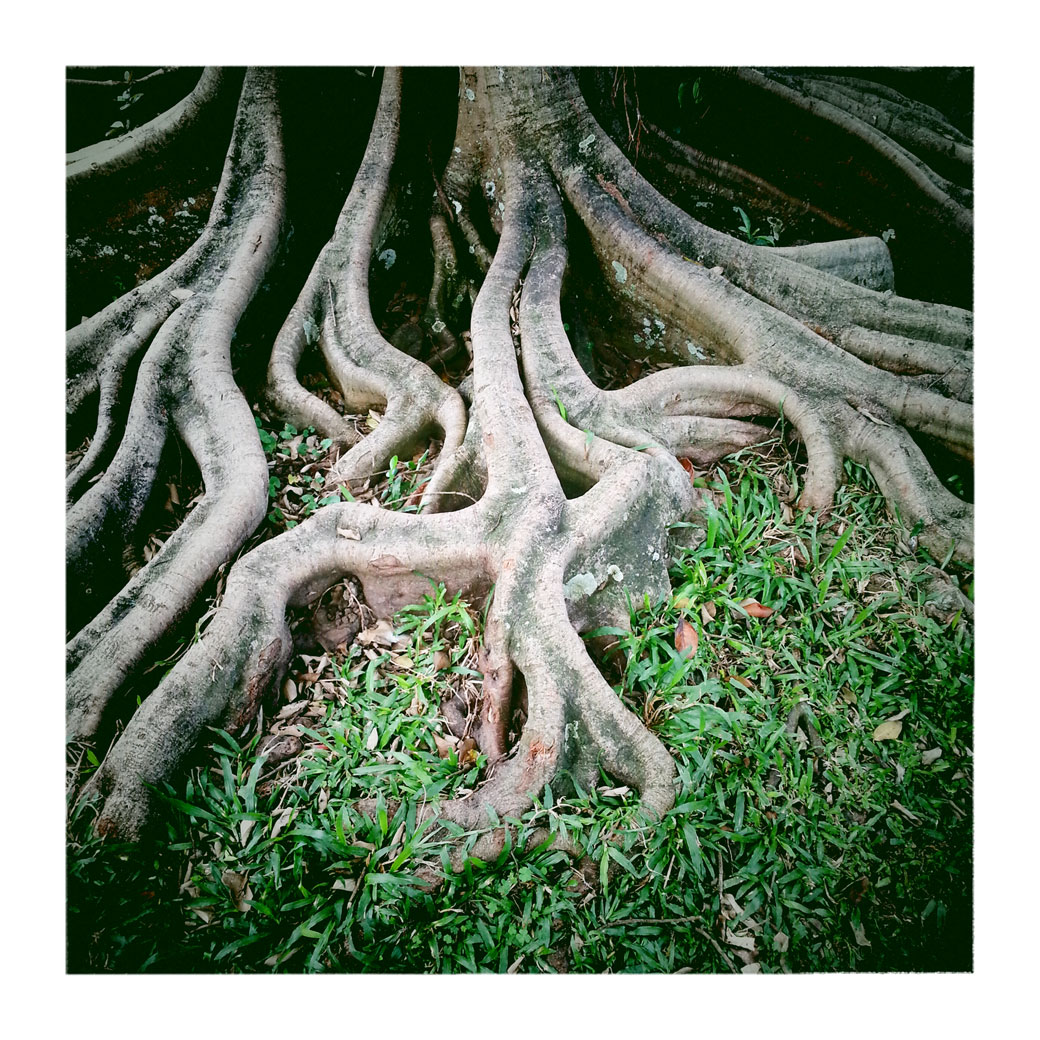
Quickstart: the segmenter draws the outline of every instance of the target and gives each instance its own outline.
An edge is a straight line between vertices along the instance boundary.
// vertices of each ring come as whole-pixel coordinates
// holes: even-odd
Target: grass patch
[[[390,646],[356,643],[342,654],[297,661],[293,698],[280,706],[276,728],[301,743],[301,752],[272,767],[261,731],[245,742],[215,732],[211,760],[194,771],[182,790],[166,789],[165,841],[139,848],[102,843],[89,835],[90,808],[72,810],[69,826],[69,971],[264,972],[276,971],[576,972],[968,970],[971,966],[973,644],[971,626],[936,593],[939,563],[904,539],[867,472],[851,464],[833,512],[824,522],[791,510],[799,474],[788,458],[745,452],[701,480],[710,499],[701,544],[677,553],[668,602],[634,604],[631,632],[616,634],[600,665],[622,698],[663,740],[678,764],[676,805],[661,822],[642,818],[635,795],[604,777],[596,790],[547,790],[515,826],[517,838],[493,864],[470,861],[462,874],[449,873],[445,838],[415,824],[422,800],[462,793],[480,781],[484,761],[446,746],[440,703],[481,678],[474,663],[482,612],[439,591],[394,618]],[[580,864],[544,847],[521,852],[528,832],[564,830],[586,853]],[[675,627],[684,620],[696,628],[699,647],[689,659],[675,649]],[[448,876],[433,894],[416,877],[439,869]],[[945,566],[952,583],[971,591],[971,574]],[[750,616],[749,599],[773,609],[767,617]]]

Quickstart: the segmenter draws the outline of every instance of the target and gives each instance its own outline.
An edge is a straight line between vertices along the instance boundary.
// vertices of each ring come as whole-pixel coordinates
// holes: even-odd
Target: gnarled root
[[[368,299],[368,272],[384,203],[397,140],[401,100],[401,70],[387,68],[369,144],[331,240],[325,246],[276,341],[269,366],[267,395],[272,408],[301,427],[312,426],[344,450],[333,475],[344,482],[380,473],[394,453],[404,453],[420,444],[432,428],[440,429],[445,454],[460,446],[465,433],[465,408],[457,393],[440,381],[428,366],[399,351],[381,336],[373,320]],[[349,411],[364,411],[374,406],[386,409],[383,419],[373,433],[359,442],[352,425],[322,401],[307,392],[296,379],[296,368],[308,341],[317,345]]]
[[[887,250],[879,240],[775,251],[753,247],[698,224],[647,184],[593,120],[571,76],[540,70],[465,70],[453,158],[435,190],[433,283],[426,319],[443,322],[446,286],[469,259],[485,275],[473,302],[469,337],[449,332],[434,353],[472,342],[473,374],[460,393],[380,335],[369,310],[368,273],[387,197],[402,100],[400,74],[387,70],[365,158],[333,232],[277,339],[268,370],[267,401],[283,417],[317,429],[342,451],[334,473],[343,479],[368,476],[436,430],[445,443],[417,517],[350,503],[332,505],[238,559],[211,624],[136,711],[88,786],[101,800],[98,827],[130,838],[141,833],[152,813],[149,786],[174,779],[210,725],[243,727],[284,674],[293,649],[285,614],[348,574],[359,578],[371,608],[382,617],[422,596],[431,580],[473,595],[495,590],[485,630],[483,699],[469,729],[489,761],[489,775],[469,796],[425,805],[418,817],[485,832],[472,853],[495,856],[507,835],[488,821],[521,815],[545,786],[594,785],[601,769],[637,790],[644,810],[659,817],[674,803],[674,765],[660,741],[630,712],[591,660],[579,633],[627,622],[629,601],[667,593],[667,528],[692,515],[695,492],[676,455],[705,465],[769,436],[759,417],[781,415],[802,437],[808,460],[801,505],[829,509],[848,457],[869,464],[888,499],[938,552],[970,557],[972,512],[937,479],[913,435],[971,457],[971,314],[893,296]],[[174,309],[168,304],[170,273],[116,304],[72,337],[70,400],[77,408],[97,389],[110,429],[120,376],[143,351],[125,437],[104,474],[69,512],[74,582],[106,570],[136,519],[171,422],[201,465],[207,496],[163,550],[70,644],[69,732],[89,738],[150,647],[219,565],[240,546],[263,508],[266,472],[248,408],[230,378],[226,347],[234,323],[260,274],[250,258],[278,233],[276,141],[260,73],[249,73],[251,104],[240,109],[233,165],[267,199],[265,227],[255,227],[247,190],[227,212],[221,248],[200,245],[189,261],[194,295]],[[584,226],[613,303],[622,314],[654,322],[679,364],[609,392],[596,386],[577,363],[560,316],[569,212]],[[349,409],[385,407],[384,420],[362,442],[337,412],[303,390],[295,371],[305,348],[317,346]],[[520,684],[526,692],[526,721],[514,746],[508,745],[508,723]],[[222,402],[226,434],[194,377],[202,366]],[[100,447],[70,483],[78,491],[105,454]],[[489,225],[499,238],[493,250],[475,228]],[[490,204],[488,219],[472,220],[478,197]],[[253,134],[265,161],[251,167]]]
[[[70,508],[67,520],[67,559],[74,595],[70,597],[69,622],[77,634],[68,647],[69,738],[84,739],[94,736],[108,702],[195,599],[220,564],[226,562],[258,525],[266,505],[266,466],[250,409],[234,381],[229,348],[234,328],[274,256],[283,214],[284,178],[279,117],[274,76],[269,70],[251,70],[246,79],[229,155],[208,226],[199,243],[158,279],[108,308],[83,331],[71,335],[75,347],[91,332],[104,344],[113,344],[113,330],[139,297],[145,302],[144,328],[134,327],[114,342],[116,356],[123,358],[158,325],[141,362],[122,440],[104,474]],[[195,457],[205,482],[205,499],[157,555],[111,601],[113,579],[122,584],[122,556],[151,492],[165,443],[174,430]],[[101,427],[108,425],[112,413],[102,410]]]

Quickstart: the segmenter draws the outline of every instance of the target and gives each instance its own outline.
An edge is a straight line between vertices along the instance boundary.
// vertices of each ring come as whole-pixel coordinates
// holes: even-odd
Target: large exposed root
[[[207,107],[213,103],[229,76],[220,67],[206,67],[193,91],[182,100],[144,125],[120,136],[91,145],[66,156],[66,186],[71,200],[100,181],[155,161],[162,152],[176,144],[177,140],[198,120]]]
[[[734,70],[734,75],[829,123],[865,143],[900,175],[913,183],[942,217],[950,218],[958,229],[970,231],[972,222],[971,193],[937,173],[922,160],[935,157],[954,165],[962,176],[971,177],[972,148],[956,139],[961,136],[948,124],[925,118],[906,101],[890,94],[884,97],[847,84],[840,88],[814,77],[748,69]]]
[[[360,479],[382,471],[393,454],[406,452],[419,445],[433,427],[441,431],[444,452],[451,453],[462,441],[465,431],[465,409],[456,392],[444,385],[426,365],[408,356],[383,339],[375,325],[369,304],[368,275],[397,142],[401,100],[401,70],[387,69],[384,76],[378,111],[366,152],[329,244],[324,248],[274,345],[268,374],[268,397],[274,409],[300,426],[313,426],[345,451],[337,465],[335,475],[342,480]],[[379,427],[360,443],[352,427],[329,406],[306,391],[296,379],[296,368],[308,342],[316,343],[349,411],[363,411],[375,405],[386,410]]]
[[[279,418],[315,428],[341,452],[333,474],[343,480],[363,479],[439,432],[444,446],[416,517],[349,502],[327,505],[298,526],[254,547],[234,564],[210,626],[135,711],[86,789],[100,800],[99,828],[128,837],[141,835],[153,814],[151,787],[175,779],[210,726],[243,727],[280,683],[293,651],[286,610],[312,601],[345,574],[359,578],[370,606],[380,617],[421,598],[432,580],[475,596],[493,591],[482,649],[483,701],[468,722],[489,767],[485,781],[467,796],[424,805],[419,818],[486,832],[490,819],[519,816],[546,786],[593,785],[602,770],[636,789],[648,814],[665,814],[674,801],[674,767],[664,747],[625,706],[591,660],[579,632],[627,623],[629,601],[667,593],[668,527],[691,516],[697,499],[677,456],[705,465],[770,436],[762,417],[781,416],[800,436],[808,460],[800,505],[823,512],[831,505],[848,457],[869,464],[890,502],[936,551],[970,557],[972,510],[945,490],[911,434],[969,458],[972,450],[970,313],[893,296],[891,263],[884,242],[864,239],[781,250],[754,247],[701,225],[659,195],[592,119],[572,75],[546,70],[464,70],[452,157],[436,185],[429,224],[435,259],[424,320],[437,335],[427,365],[380,335],[369,304],[369,271],[386,211],[403,99],[399,72],[387,69],[364,158],[336,225],[279,332],[267,370],[266,403]],[[71,477],[69,554],[73,585],[85,594],[84,625],[69,645],[69,731],[77,739],[97,738],[117,696],[217,569],[237,552],[264,514],[267,471],[249,407],[232,379],[229,335],[267,267],[282,216],[277,106],[267,74],[249,71],[215,216],[200,242],[169,270],[70,334],[70,409],[99,396],[98,442]],[[575,357],[560,313],[571,215],[579,221],[601,270],[604,302],[628,319],[654,320],[677,364],[609,392],[596,385]],[[156,557],[124,588],[106,589],[155,479],[163,446],[172,430],[187,444],[204,477],[206,496]],[[307,347],[317,349],[349,412],[386,409],[377,427],[362,440],[344,416],[304,388],[296,370]],[[855,85],[845,92],[847,113],[873,104],[901,135],[913,106]],[[448,327],[448,293],[464,293],[462,267],[483,274],[467,329]],[[473,371],[457,392],[430,367],[459,353],[471,344]],[[121,443],[110,452],[121,417],[116,402],[140,359]],[[519,689],[526,694],[526,723],[511,747],[508,725]],[[507,838],[501,829],[483,835],[472,854],[493,855]],[[944,132],[929,114],[924,142]],[[835,101],[833,83],[813,86]],[[170,303],[176,285],[192,291]]]
[[[283,214],[284,179],[276,88],[273,75],[260,69],[247,75],[231,147],[207,232],[197,253],[198,266],[179,260],[174,273],[189,275],[181,292],[184,300],[159,328],[141,363],[122,441],[104,475],[68,510],[67,559],[76,595],[70,598],[69,620],[74,629],[88,621],[69,646],[69,735],[86,739],[95,733],[107,703],[193,601],[220,564],[228,560],[258,525],[266,505],[266,465],[249,408],[231,372],[230,343],[236,325],[274,256]],[[151,492],[165,443],[175,430],[198,462],[205,484],[205,498],[187,523],[127,586],[98,611],[122,582],[122,557]],[[161,286],[170,292],[170,279],[162,278]]]
[[[721,267],[727,281],[777,309],[832,335],[849,324],[964,348],[971,345],[971,314],[955,307],[925,303],[871,290],[803,264],[795,263],[780,250],[750,245],[703,225],[664,198],[631,165],[590,114],[572,77],[564,75],[554,80],[557,111],[566,109],[569,132],[554,137],[547,151],[553,170],[573,205],[582,194],[604,208],[612,201],[629,219],[691,261],[710,269]],[[579,151],[577,144],[590,138],[596,143]]]
[[[358,574],[368,591],[368,600],[386,612],[413,601],[431,581],[470,585],[479,559],[461,546],[477,542],[464,519],[399,515],[369,506],[348,503],[323,510],[306,523],[244,556],[230,573],[224,599],[209,628],[140,707],[92,779],[86,794],[103,796],[98,828],[132,836],[142,833],[152,809],[148,786],[174,777],[209,725],[239,729],[254,717],[265,696],[279,686],[293,649],[286,617],[287,605],[309,602],[345,573]],[[346,539],[339,532],[348,528],[360,537]]]

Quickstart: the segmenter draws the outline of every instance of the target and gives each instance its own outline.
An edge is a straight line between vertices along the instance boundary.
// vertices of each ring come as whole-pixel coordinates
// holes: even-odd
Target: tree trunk
[[[577,76],[567,69],[463,69],[454,140],[444,163],[425,139],[431,79],[387,69],[350,193],[279,329],[232,347],[293,244],[329,229],[295,227],[306,206],[292,196],[291,127],[281,111],[288,70],[205,71],[187,99],[131,134],[69,156],[70,220],[107,204],[177,152],[194,125],[239,92],[230,145],[205,229],[177,261],[69,330],[67,395],[70,429],[95,429],[68,474],[68,739],[108,749],[83,794],[99,799],[99,829],[136,839],[153,816],[151,787],[176,777],[211,726],[244,727],[281,683],[294,651],[287,610],[310,603],[347,574],[357,577],[378,616],[420,599],[432,580],[474,596],[494,590],[484,633],[484,699],[475,735],[494,770],[471,798],[426,806],[425,813],[468,828],[523,811],[532,795],[566,774],[587,787],[602,769],[639,791],[647,811],[662,814],[673,804],[673,763],[662,745],[621,703],[588,654],[581,633],[628,622],[628,602],[667,593],[670,526],[697,518],[698,499],[680,457],[701,466],[769,438],[779,415],[804,447],[807,464],[798,507],[824,512],[831,504],[847,458],[867,465],[898,515],[937,556],[972,556],[972,507],[946,489],[925,453],[972,458],[972,313],[954,305],[899,297],[879,214],[900,213],[895,239],[971,256],[971,141],[935,110],[878,83],[818,72],[739,70],[716,75],[743,105],[806,125],[828,148],[847,143],[851,177],[870,184],[867,203],[852,197],[843,211],[825,169],[782,172],[775,154],[763,175],[748,172],[748,156],[714,155],[640,115],[636,79],[622,72]],[[300,430],[311,427],[336,458],[325,484],[354,489],[432,442],[440,450],[415,514],[335,500],[277,537],[258,537],[268,509],[269,477],[255,406]],[[776,246],[744,241],[693,219],[635,167],[680,201],[716,188],[730,209],[765,210],[855,238]],[[371,305],[408,238],[421,232],[432,249],[428,299],[410,323],[380,328]],[[196,464],[204,492],[178,528],[142,566],[127,549],[145,539],[170,458],[180,449]],[[199,637],[153,688],[147,671],[210,598]],[[526,695],[526,726],[512,747],[505,726],[518,696]],[[568,298],[587,294],[586,324],[562,320]],[[604,357],[629,374],[627,386],[602,386]],[[336,392],[316,394],[303,371],[320,367]],[[381,412],[370,431],[349,417]]]

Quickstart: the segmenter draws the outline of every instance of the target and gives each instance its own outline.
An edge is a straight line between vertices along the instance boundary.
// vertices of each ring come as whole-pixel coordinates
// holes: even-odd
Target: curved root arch
[[[352,503],[328,505],[299,526],[253,549],[231,568],[222,602],[209,628],[137,710],[91,782],[103,829],[134,837],[150,819],[148,787],[174,776],[209,725],[245,725],[284,674],[293,653],[285,610],[310,600],[345,574],[357,575],[374,610],[384,615],[420,597],[431,579],[471,593],[495,589],[484,636],[485,684],[476,734],[492,766],[490,778],[469,798],[427,806],[424,813],[471,828],[486,826],[488,808],[512,816],[564,772],[588,784],[602,767],[639,791],[646,810],[660,815],[673,804],[673,765],[663,746],[624,706],[590,659],[578,631],[627,621],[627,600],[668,591],[666,528],[691,514],[694,493],[676,455],[707,463],[765,438],[755,416],[783,414],[801,435],[809,458],[802,505],[829,508],[847,456],[870,464],[889,498],[941,553],[971,554],[971,509],[944,490],[908,430],[970,456],[970,313],[893,297],[886,249],[874,241],[770,251],[747,246],[699,224],[654,191],[599,128],[567,72],[464,69],[451,159],[435,184],[429,224],[435,252],[426,315],[441,324],[437,350],[472,352],[472,371],[457,391],[381,336],[371,313],[368,282],[408,95],[398,70],[386,70],[366,153],[333,232],[275,340],[267,371],[266,402],[280,417],[318,430],[341,450],[336,474],[346,481],[368,475],[438,431],[445,443],[417,517]],[[158,557],[99,611],[70,644],[70,732],[88,740],[148,650],[256,525],[251,498],[263,504],[266,472],[248,407],[231,378],[227,349],[241,307],[218,301],[231,272],[239,293],[250,277],[250,245],[278,232],[250,223],[276,199],[276,102],[263,73],[249,72],[224,178],[260,177],[267,204],[251,217],[250,190],[228,190],[227,233],[69,337],[78,365],[69,399],[110,383],[125,358],[144,352],[124,439],[108,467],[70,511],[70,561],[100,570],[125,534],[155,466],[167,414],[198,460],[206,482],[206,498]],[[599,389],[578,363],[560,314],[571,214],[583,225],[613,305],[631,316],[649,313],[713,362],[647,375],[621,390]],[[302,386],[296,370],[307,346],[317,348],[348,409],[386,408],[376,431],[361,441],[341,416]],[[444,327],[448,286],[460,287],[462,268],[479,278],[468,329]],[[507,747],[505,724],[520,675],[527,692],[527,721],[514,748]],[[194,375],[202,363],[214,363],[222,409],[199,399]],[[200,271],[184,306],[169,308],[169,286],[183,270]],[[219,423],[230,398],[243,415],[228,432]],[[127,643],[144,648],[108,662]],[[206,530],[220,527],[225,540],[207,542]],[[101,448],[80,467],[99,466]]]

